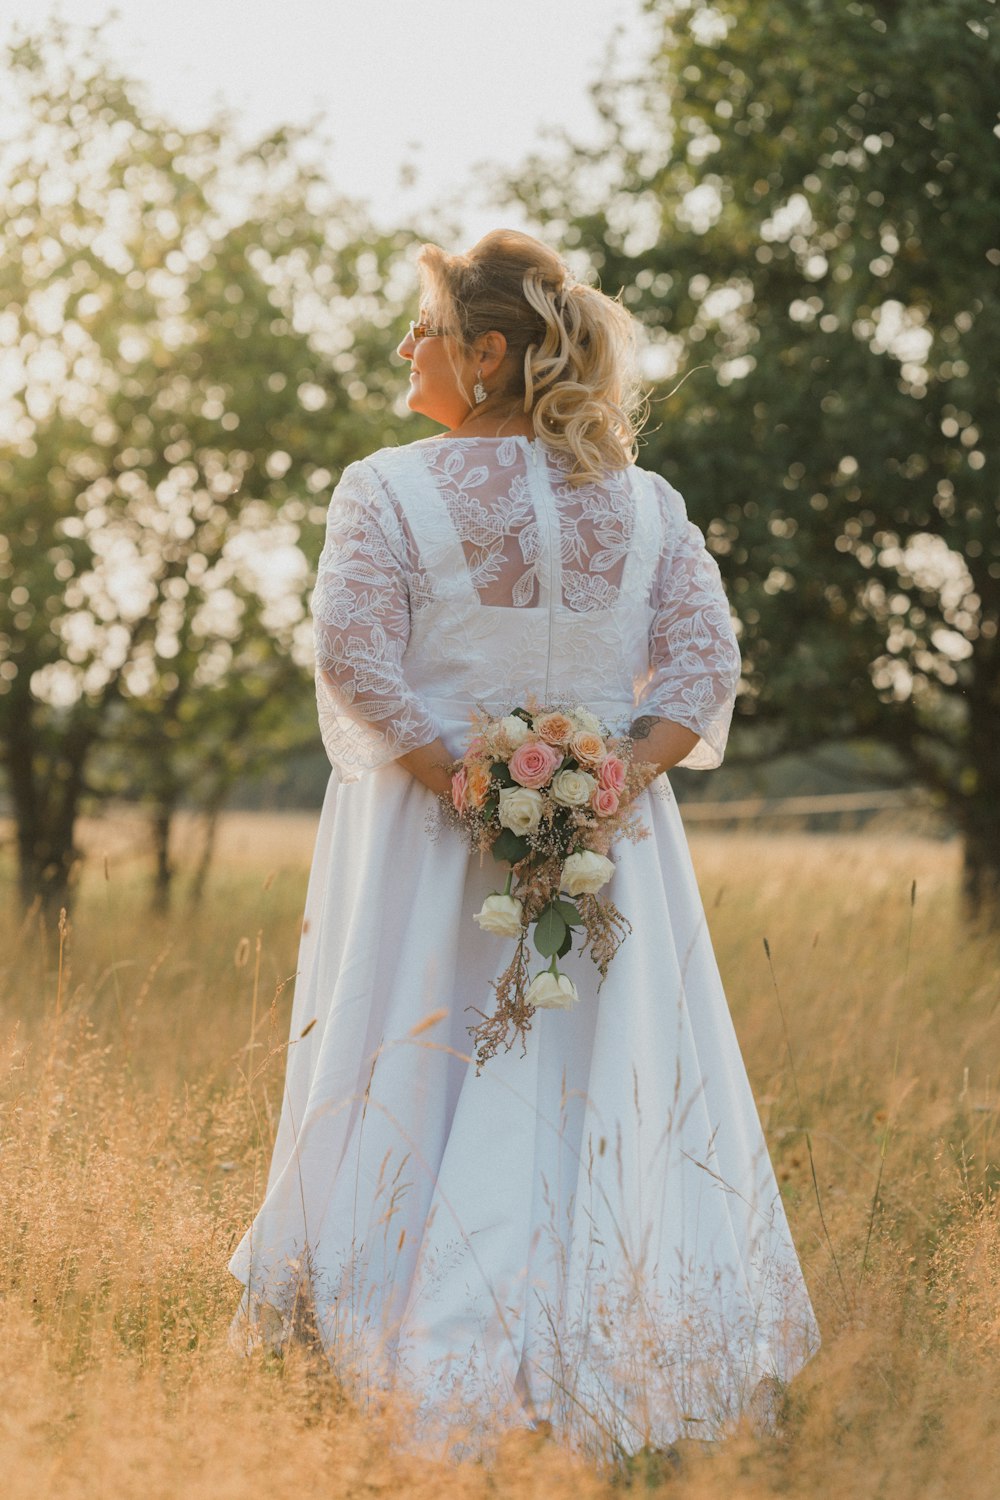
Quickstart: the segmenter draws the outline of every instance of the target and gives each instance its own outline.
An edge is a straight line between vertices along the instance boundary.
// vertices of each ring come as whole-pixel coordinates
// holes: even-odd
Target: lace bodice
[[[540,701],[588,704],[614,729],[624,729],[638,713],[667,718],[698,732],[699,742],[682,764],[708,769],[722,760],[739,674],[739,652],[717,566],[677,492],[659,476],[635,467],[610,474],[600,485],[571,486],[568,459],[543,443],[522,438],[446,437],[383,450],[346,468],[332,498],[313,600],[320,727],[329,758],[342,781],[348,781],[442,735],[455,754],[463,747],[471,707],[502,711],[532,692]]]

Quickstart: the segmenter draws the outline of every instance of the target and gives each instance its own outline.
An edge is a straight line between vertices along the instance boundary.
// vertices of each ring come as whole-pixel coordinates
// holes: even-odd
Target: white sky
[[[563,128],[575,139],[595,139],[596,118],[587,89],[599,76],[614,34],[624,67],[642,59],[647,28],[638,0],[171,0],[169,0],[116,0],[117,19],[106,22],[109,51],[147,85],[156,107],[185,127],[199,123],[221,102],[237,111],[249,134],[322,114],[333,146],[326,173],[337,189],[368,201],[377,220],[387,226],[407,225],[432,204],[448,205],[470,241],[489,228],[518,222],[516,214],[491,203],[490,186],[541,142],[542,131]],[[37,30],[52,13],[52,0],[0,0],[0,43],[8,41],[17,22]],[[111,0],[62,0],[55,8],[68,20],[92,25],[109,17]],[[413,187],[403,187],[400,174],[406,165],[417,169]]]

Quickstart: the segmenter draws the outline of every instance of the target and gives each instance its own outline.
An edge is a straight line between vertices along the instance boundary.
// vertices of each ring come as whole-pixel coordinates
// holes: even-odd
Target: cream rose
[[[593,851],[584,851],[569,856],[563,864],[561,876],[561,888],[572,896],[597,893],[610,879],[615,869],[614,863],[608,858]]]
[[[510,750],[516,749],[527,740],[531,733],[531,728],[519,715],[509,715],[502,718],[499,722],[499,728]]]
[[[597,785],[596,778],[583,771],[564,770],[557,773],[552,780],[550,791],[553,800],[562,805],[571,807],[587,805]]]
[[[526,1002],[537,1008],[568,1009],[579,1000],[579,994],[573,982],[566,975],[545,970],[533,979],[525,995]]]
[[[518,937],[522,926],[523,905],[519,899],[503,893],[494,893],[487,897],[480,911],[474,915],[474,919],[484,931],[505,937]]]
[[[578,706],[572,710],[572,715],[580,730],[596,733],[601,733],[601,723],[597,717],[583,706]]]
[[[498,817],[501,825],[519,835],[523,835],[534,832],[538,827],[543,806],[543,799],[540,792],[520,786],[501,789],[499,796]]]

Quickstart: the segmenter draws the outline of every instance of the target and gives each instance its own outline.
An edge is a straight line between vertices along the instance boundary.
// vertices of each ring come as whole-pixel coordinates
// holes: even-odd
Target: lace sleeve
[[[688,520],[682,497],[668,486],[665,507],[665,534],[653,585],[653,614],[649,631],[650,674],[635,711],[671,720],[696,732],[701,739],[679,764],[692,769],[713,769],[722,763],[740,675],[741,664],[736,636],[717,562],[707,550],[702,532]]]
[[[403,530],[371,466],[362,462],[348,465],[333,493],[328,511],[326,534],[312,600],[316,664],[315,675],[320,732],[328,757],[341,781],[355,781],[364,773],[432,740],[439,734],[436,722],[404,680],[403,660],[411,626]]]

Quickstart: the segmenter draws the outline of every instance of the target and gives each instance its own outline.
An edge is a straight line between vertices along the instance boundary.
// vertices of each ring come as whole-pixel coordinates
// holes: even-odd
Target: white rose
[[[527,1002],[536,1008],[568,1009],[579,1000],[579,995],[573,982],[566,975],[546,970],[535,977],[528,989],[525,997]]]
[[[494,893],[485,899],[482,909],[474,915],[474,919],[484,931],[505,937],[517,937],[521,931],[523,908],[521,900],[506,894]]]
[[[532,789],[516,786],[500,790],[498,815],[501,825],[521,836],[535,831],[538,827],[543,806],[543,799],[541,793]]]
[[[598,718],[583,706],[578,706],[572,710],[572,716],[578,725],[580,729],[597,733],[602,732],[602,725]]]
[[[566,806],[583,806],[589,803],[592,795],[597,786],[596,778],[583,771],[566,770],[557,773],[552,780],[550,791],[553,801]]]
[[[508,715],[500,720],[499,726],[511,750],[517,749],[529,736],[531,731],[527,723],[517,715]]]
[[[586,893],[591,894],[599,890],[610,880],[615,868],[614,864],[609,858],[592,851],[584,851],[569,856],[563,864],[561,876],[561,888],[573,896]]]

